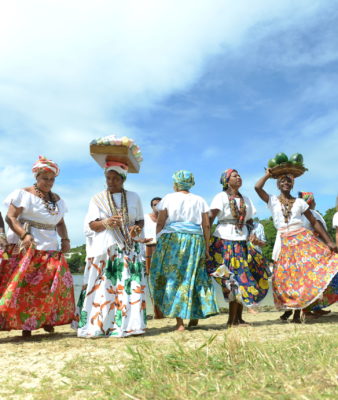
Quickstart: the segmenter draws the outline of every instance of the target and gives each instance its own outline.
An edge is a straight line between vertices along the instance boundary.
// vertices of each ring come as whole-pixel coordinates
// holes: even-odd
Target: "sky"
[[[338,190],[338,0],[239,0],[235,2],[227,0],[80,0],[0,0],[0,202],[14,189],[31,185],[34,181],[31,166],[40,154],[56,161],[62,169],[53,190],[65,200],[69,210],[65,218],[73,246],[84,244],[83,221],[91,196],[105,188],[103,172],[89,154],[89,144],[92,139],[113,134],[132,137],[141,148],[144,159],[139,174],[129,174],[125,188],[136,191],[142,199],[145,213],[150,211],[149,203],[152,197],[162,196],[172,191],[172,173],[181,168],[194,172],[196,184],[192,191],[210,201],[221,189],[218,178],[226,168],[236,168],[243,178],[242,193],[252,198],[261,219],[270,216],[266,205],[258,198],[253,189],[256,180],[262,175],[269,159],[279,152],[303,154],[305,165],[309,171],[296,180],[294,191],[311,191],[315,193],[318,210],[323,213],[334,205]],[[268,192],[277,193],[274,180],[265,185]],[[1,204],[0,211],[6,215],[6,208]]]

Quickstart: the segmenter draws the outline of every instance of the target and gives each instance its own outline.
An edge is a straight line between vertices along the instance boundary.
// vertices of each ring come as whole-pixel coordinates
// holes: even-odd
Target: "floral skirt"
[[[123,337],[144,334],[146,327],[146,310],[144,265],[138,244],[135,244],[134,249],[128,253],[121,251],[116,244],[108,248],[106,253],[99,256],[87,259],[82,289],[78,303],[77,312],[77,321],[73,322],[72,326],[77,329],[77,336],[82,337]]]
[[[215,294],[212,282],[206,271],[205,264],[205,245],[203,236],[195,234],[181,233],[165,233],[160,236],[154,253],[152,259],[150,273],[150,283],[154,301],[165,316],[173,318],[176,317],[184,319],[201,319],[218,313],[218,309],[215,298]]]
[[[207,268],[208,272],[222,287],[223,295],[226,300],[235,300],[248,307],[256,305],[265,298],[269,288],[268,277],[266,270],[266,262],[264,257],[250,244],[245,241],[237,241],[227,240],[216,237],[212,237],[209,251],[211,258],[207,263]],[[232,296],[229,283],[233,280],[236,285],[238,292],[237,296]]]
[[[337,277],[333,280],[338,271],[338,254],[331,252],[327,246],[314,235],[312,231],[302,229],[295,232],[292,232],[287,235],[281,235],[282,244],[279,258],[274,269],[273,280],[273,292],[275,304],[278,309],[303,309],[318,300],[318,308],[322,308],[323,301],[326,307],[338,300],[338,294],[334,292],[334,286],[329,284],[336,282]]]
[[[61,252],[30,249],[24,254],[16,254],[14,245],[9,245],[5,252],[0,252],[0,330],[9,330],[14,329],[31,331],[46,326],[52,326],[68,324],[73,320],[75,311],[73,281],[72,276],[64,256]]]

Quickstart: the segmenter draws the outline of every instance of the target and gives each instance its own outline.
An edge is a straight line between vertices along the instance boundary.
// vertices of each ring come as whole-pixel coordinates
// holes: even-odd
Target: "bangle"
[[[20,236],[20,240],[22,241],[28,234],[29,236],[29,232],[25,231],[23,235]]]
[[[70,239],[68,238],[61,238],[61,241],[69,241],[70,243]]]

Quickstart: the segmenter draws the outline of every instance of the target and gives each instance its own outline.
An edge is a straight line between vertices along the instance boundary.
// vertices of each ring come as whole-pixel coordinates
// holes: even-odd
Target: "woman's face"
[[[285,192],[289,192],[292,190],[293,186],[293,180],[291,177],[287,176],[283,176],[282,178],[278,180],[277,185],[280,190],[280,191]]]
[[[230,176],[228,183],[228,185],[232,188],[238,189],[239,188],[242,186],[242,179],[238,173],[237,171],[233,171]]]
[[[52,172],[42,172],[36,177],[36,181],[38,189],[44,192],[48,192],[51,191],[52,188],[56,177],[54,173]]]
[[[108,189],[111,192],[119,192],[122,190],[123,186],[123,180],[121,176],[115,171],[109,171],[106,175],[106,181]]]
[[[152,203],[151,207],[154,213],[156,214],[158,212],[156,207],[157,205],[160,201],[161,200],[154,200]]]

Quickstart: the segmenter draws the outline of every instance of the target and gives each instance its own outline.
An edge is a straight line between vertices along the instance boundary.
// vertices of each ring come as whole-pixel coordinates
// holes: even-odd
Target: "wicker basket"
[[[90,144],[90,154],[103,169],[105,164],[108,161],[115,161],[123,163],[128,165],[128,173],[138,173],[140,169],[140,165],[128,147],[124,146],[110,145],[106,145]]]
[[[305,173],[308,170],[303,165],[299,165],[287,162],[288,163],[282,163],[272,168],[270,168],[271,173],[273,178],[276,179],[282,175],[284,175],[289,174],[295,176],[293,177],[298,177]]]

